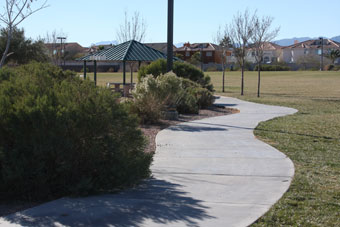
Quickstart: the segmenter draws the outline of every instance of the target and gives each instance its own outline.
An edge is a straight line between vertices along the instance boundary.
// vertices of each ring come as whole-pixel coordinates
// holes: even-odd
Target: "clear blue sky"
[[[211,42],[219,26],[230,22],[234,14],[248,8],[251,12],[257,8],[259,15],[268,15],[274,17],[274,26],[280,26],[281,30],[277,39],[308,36],[313,37],[321,36],[330,37],[340,35],[340,22],[339,18],[340,0],[325,0],[321,1],[311,0],[289,0],[279,1],[257,0],[240,0],[236,1],[224,0],[175,0],[174,43],[190,41],[191,42]],[[49,0],[50,7],[35,14],[20,25],[25,28],[26,36],[33,38],[45,35],[47,31],[62,30],[68,37],[68,42],[77,42],[84,46],[88,46],[92,43],[103,41],[116,40],[116,30],[123,21],[125,9],[131,14],[135,11],[139,11],[148,22],[146,42],[166,42],[167,33],[167,0],[53,0]]]

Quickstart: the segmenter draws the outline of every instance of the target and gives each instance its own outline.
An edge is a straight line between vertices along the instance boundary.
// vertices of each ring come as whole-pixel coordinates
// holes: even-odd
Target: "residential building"
[[[263,48],[263,56],[262,63],[267,64],[278,62],[278,58],[281,52],[281,50],[283,47],[277,44],[270,42],[265,42]],[[256,58],[256,50],[253,48],[251,48],[247,50],[246,61],[254,64],[257,63]]]
[[[183,45],[183,47],[178,48],[174,51],[177,55],[181,55],[182,59],[188,62],[195,53],[200,53],[201,55],[201,61],[205,64],[221,64],[222,62],[222,51],[221,47],[215,44],[211,43],[197,43],[191,44],[188,42]],[[231,55],[231,51],[227,51],[226,55],[229,56]]]
[[[315,40],[310,40],[302,42],[296,42],[292,45],[286,47],[282,47],[278,60],[280,62],[303,64],[307,62],[317,62],[320,60],[320,56],[322,47],[323,47],[323,52],[325,57],[332,50],[336,50],[336,49],[340,50],[340,43],[329,39],[323,39],[323,44],[321,39],[317,39]],[[340,59],[337,59],[336,63],[340,64]]]

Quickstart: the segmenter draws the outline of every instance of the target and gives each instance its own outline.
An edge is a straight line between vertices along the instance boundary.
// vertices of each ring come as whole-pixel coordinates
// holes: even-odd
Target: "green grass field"
[[[227,75],[227,93],[221,94],[221,78],[220,73],[212,73],[212,78],[218,94],[236,97],[246,100],[255,102],[293,107],[299,110],[297,114],[261,123],[254,132],[256,136],[275,147],[287,155],[293,160],[296,170],[294,179],[289,190],[279,202],[263,217],[253,226],[340,226],[340,72],[264,72],[262,79],[262,98],[256,98],[257,77],[255,72],[245,72],[245,96],[240,97],[240,73],[234,73]]]
[[[216,94],[235,97],[250,101],[262,103],[292,107],[300,111],[295,115],[274,119],[260,124],[255,131],[256,136],[275,147],[287,155],[293,160],[296,170],[294,179],[290,188],[280,201],[263,217],[253,226],[340,226],[340,72],[330,72],[301,71],[297,72],[262,72],[262,98],[256,98],[257,86],[257,74],[253,72],[245,72],[245,95],[240,97],[240,72],[226,72],[226,92],[222,94],[222,77],[220,72],[208,72],[216,89]],[[122,73],[107,74],[98,74],[98,84],[103,85],[107,82],[122,82]],[[126,80],[129,81],[129,73]],[[133,81],[136,81],[136,73]]]

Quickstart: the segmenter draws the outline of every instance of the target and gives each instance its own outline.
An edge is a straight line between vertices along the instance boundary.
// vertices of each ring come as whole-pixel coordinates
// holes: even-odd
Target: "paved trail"
[[[295,109],[257,104],[243,101],[233,98],[222,97],[216,100],[217,104],[223,105],[239,109],[241,113],[189,122],[174,126],[160,132],[156,137],[157,149],[152,167],[153,178],[145,182],[136,189],[126,191],[116,195],[106,195],[75,199],[64,198],[21,212],[0,219],[0,224],[34,226],[116,226],[120,227],[135,226],[151,227],[156,226],[202,226],[206,227],[231,226],[246,226],[251,224],[266,212],[284,193],[288,188],[294,174],[294,166],[290,159],[272,147],[256,139],[253,134],[253,130],[259,122],[264,121],[277,117],[295,113]]]

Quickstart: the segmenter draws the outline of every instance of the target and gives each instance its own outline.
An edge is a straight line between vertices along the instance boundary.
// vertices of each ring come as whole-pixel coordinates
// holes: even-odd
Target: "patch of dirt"
[[[213,106],[207,109],[203,109],[199,111],[199,114],[195,114],[185,115],[180,114],[178,120],[161,120],[158,124],[148,125],[143,125],[142,124],[141,129],[146,137],[147,137],[149,142],[145,150],[145,152],[151,153],[155,153],[156,147],[155,139],[158,132],[170,126],[179,124],[180,123],[192,121],[207,118],[221,116],[235,113],[239,113],[239,110],[231,108],[229,108],[221,106]]]

